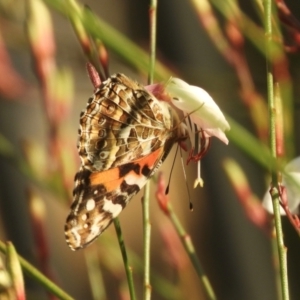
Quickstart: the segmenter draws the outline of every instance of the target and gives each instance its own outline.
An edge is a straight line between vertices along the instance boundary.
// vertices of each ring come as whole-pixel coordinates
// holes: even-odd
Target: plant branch
[[[272,66],[273,33],[272,20],[273,5],[272,0],[264,0],[264,16],[265,26],[266,48],[267,80],[268,101],[269,113],[270,139],[271,156],[277,160],[276,126],[276,108],[274,96],[274,80]],[[273,169],[272,174],[272,180],[270,193],[272,198],[277,243],[277,247],[279,259],[280,278],[281,286],[282,300],[289,300],[288,278],[286,259],[286,248],[284,245],[280,211],[280,192],[278,185],[279,179],[279,175],[277,171]]]
[[[125,245],[121,229],[121,228],[118,217],[114,219],[114,224],[118,239],[119,243],[119,247],[120,247],[124,264],[125,268],[130,295],[130,299],[133,300],[137,299],[136,298],[135,294],[134,283],[132,274],[132,270],[131,266],[129,266],[127,254]]]
[[[150,181],[148,181],[145,186],[144,195],[142,202],[143,218],[144,253],[144,300],[148,300],[151,299],[151,294],[150,271],[150,249],[151,229],[149,208],[150,196]],[[157,0],[150,0],[149,16],[150,30],[150,48],[149,50],[150,54],[149,61],[148,84],[152,84],[154,76],[156,55],[156,45],[157,11]]]
[[[168,211],[168,215],[174,226],[188,255],[198,275],[201,280],[208,298],[208,299],[213,300],[217,299],[214,293],[214,291],[198,257],[197,257],[193,243],[190,237],[185,230],[174,212],[170,203],[168,203],[167,207]]]
[[[144,252],[144,300],[150,300],[151,298],[151,294],[150,273],[150,243],[151,231],[150,216],[149,211],[150,189],[150,185],[149,180],[145,186],[144,192],[144,196],[142,200],[143,220],[143,228],[144,246],[143,244]]]
[[[74,298],[69,295],[60,288],[45,276],[37,269],[22,257],[18,254],[18,258],[22,267],[22,268],[29,276],[33,278],[43,286],[44,286],[47,291],[56,296],[60,299],[65,300],[73,300]],[[5,244],[1,241],[0,242],[0,251],[5,254],[7,254],[7,248]]]

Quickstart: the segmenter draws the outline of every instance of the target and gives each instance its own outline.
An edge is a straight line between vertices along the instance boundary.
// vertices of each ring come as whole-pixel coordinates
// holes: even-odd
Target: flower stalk
[[[122,255],[124,265],[127,278],[128,285],[130,294],[130,298],[131,300],[135,300],[136,299],[134,285],[132,270],[132,269],[129,264],[128,259],[127,253],[123,237],[121,228],[120,223],[118,218],[115,218],[114,220],[114,224],[115,228],[118,238],[119,245]]]
[[[23,274],[21,268],[20,262],[15,249],[12,243],[8,241],[7,246],[7,265],[12,281],[13,289],[17,300],[25,300],[26,298],[24,284]]]
[[[18,254],[18,258],[22,268],[27,274],[38,282],[47,290],[52,294],[59,298],[57,299],[69,300],[73,300],[74,298],[69,295],[51,281],[37,269],[19,255]],[[8,250],[6,245],[1,241],[0,242],[0,251],[6,255]]]
[[[186,231],[178,218],[171,205],[168,197],[165,193],[165,183],[163,177],[161,173],[159,173],[156,193],[155,195],[161,210],[163,211],[166,216],[170,219],[178,235],[195,270],[201,281],[205,291],[208,299],[213,300],[217,299],[213,289],[199,259],[196,254],[194,246],[190,236]]]
[[[274,47],[273,42],[272,13],[274,8],[274,4],[272,0],[264,0],[264,17],[265,25],[266,47],[267,80],[268,103],[269,111],[270,144],[271,154],[274,159],[277,159],[277,143],[276,124],[277,120],[276,115],[276,109],[274,93],[274,79],[272,67],[272,48]],[[272,170],[272,180],[270,193],[272,198],[277,245],[279,260],[281,291],[281,296],[283,300],[288,300],[289,298],[288,277],[286,259],[286,248],[284,244],[280,211],[280,191],[278,186],[279,180],[279,174],[276,170]]]
[[[143,300],[151,300],[151,289],[152,291],[150,280],[150,251],[151,231],[150,214],[149,210],[150,198],[150,181],[148,181],[145,186],[143,199],[142,200],[143,227],[143,232],[144,242],[143,246],[144,252],[144,267],[143,290]],[[150,30],[150,48],[149,50],[150,54],[149,58],[149,62],[148,85],[153,83],[155,67],[156,53],[156,40],[157,18],[157,0],[150,0],[149,16]]]

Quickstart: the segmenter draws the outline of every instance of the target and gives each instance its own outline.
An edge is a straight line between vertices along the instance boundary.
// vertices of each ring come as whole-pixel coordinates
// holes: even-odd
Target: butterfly
[[[99,86],[88,102],[86,108],[80,115],[80,122],[78,146],[78,151],[81,161],[79,172],[75,176],[75,186],[73,192],[73,202],[65,226],[65,234],[66,242],[72,250],[83,248],[91,243],[104,231],[126,206],[132,197],[140,191],[149,179],[157,170],[166,158],[173,145],[186,139],[187,135],[185,126],[180,120],[176,112],[167,102],[159,100],[149,92],[141,85],[122,74],[118,73],[110,77]]]

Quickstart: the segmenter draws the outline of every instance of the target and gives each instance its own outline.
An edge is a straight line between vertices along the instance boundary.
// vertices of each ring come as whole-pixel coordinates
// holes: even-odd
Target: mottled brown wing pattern
[[[122,74],[116,74],[103,83],[90,100],[80,119],[79,140],[79,153],[83,165],[93,171],[102,171],[125,163],[129,161],[146,155],[163,146],[166,140],[178,133],[170,130],[176,116],[172,112],[170,106],[164,102],[160,102],[142,87]]]
[[[185,134],[176,114],[168,104],[158,100],[141,86],[122,74],[117,74],[112,76],[101,85],[89,101],[85,110],[81,113],[79,135],[78,149],[82,164],[79,171],[75,177],[75,187],[73,193],[73,201],[70,213],[66,221],[65,230],[66,241],[72,250],[76,250],[85,247],[97,238],[119,214],[129,201],[145,184],[150,176],[152,176],[167,156],[174,143],[185,138]]]

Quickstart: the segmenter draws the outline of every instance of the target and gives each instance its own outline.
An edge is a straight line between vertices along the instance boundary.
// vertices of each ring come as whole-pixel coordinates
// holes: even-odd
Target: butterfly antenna
[[[176,152],[175,155],[172,165],[169,177],[168,184],[166,188],[165,192],[166,196],[169,192],[169,189],[171,177],[173,169],[175,164],[175,160],[178,152],[179,145],[177,144]]]
[[[193,211],[193,202],[192,204],[190,193],[187,182],[187,179],[184,163],[181,149],[180,150],[181,160],[182,168],[184,176],[186,187],[188,195],[189,203],[189,207],[190,211]]]

